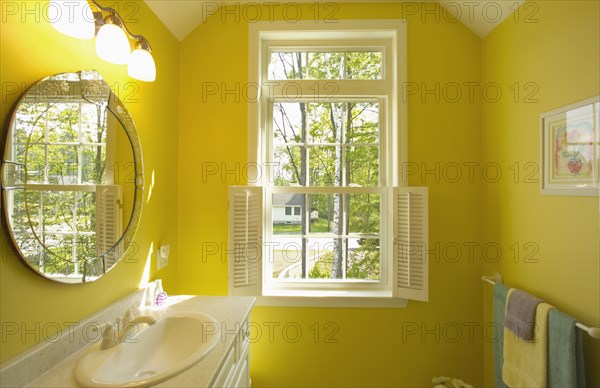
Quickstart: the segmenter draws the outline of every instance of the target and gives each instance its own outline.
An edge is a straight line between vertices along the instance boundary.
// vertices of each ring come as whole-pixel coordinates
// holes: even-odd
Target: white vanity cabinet
[[[249,344],[248,328],[249,316],[256,299],[252,297],[198,296],[181,295],[169,297],[166,304],[161,309],[161,315],[196,312],[208,315],[219,323],[220,331],[212,332],[220,337],[213,349],[201,360],[187,369],[154,386],[158,388],[209,387],[249,387],[251,382],[249,371]],[[73,331],[65,331],[58,341],[42,343],[22,355],[0,366],[0,386],[46,388],[51,387],[76,388],[75,369],[80,359],[88,347],[92,345],[84,330],[101,322],[107,322],[140,301],[143,290],[126,297],[94,315],[89,317],[75,325]]]
[[[242,325],[233,342],[226,353],[225,360],[221,368],[216,374],[217,377],[211,385],[211,387],[219,388],[224,387],[250,387],[249,358],[249,349],[248,322],[247,318]]]

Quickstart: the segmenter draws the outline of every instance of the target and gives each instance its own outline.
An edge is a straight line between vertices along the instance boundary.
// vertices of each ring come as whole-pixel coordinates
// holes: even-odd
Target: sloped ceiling
[[[480,37],[483,38],[505,19],[511,15],[520,5],[524,0],[513,1],[483,0],[462,0],[458,1],[454,0],[439,0],[438,2],[453,16],[458,19]]]
[[[219,6],[229,5],[233,11],[237,8],[248,15],[254,15],[254,9],[249,9],[250,5],[255,5],[257,1],[247,0],[222,0],[218,1],[210,0],[144,0],[157,16],[180,42],[199,25],[218,10]],[[492,0],[426,0],[422,2],[439,2],[453,17],[445,16],[448,20],[453,21],[459,20],[480,37],[484,37],[506,18],[511,15],[517,6],[525,0],[504,1]],[[377,0],[372,2],[406,3],[406,13],[417,12],[423,12],[423,9],[419,9],[419,3],[412,1],[384,0]],[[294,2],[320,3],[327,4],[332,0],[294,0]],[[358,2],[365,3],[369,0],[343,0],[339,2]],[[248,9],[243,8],[245,3]]]

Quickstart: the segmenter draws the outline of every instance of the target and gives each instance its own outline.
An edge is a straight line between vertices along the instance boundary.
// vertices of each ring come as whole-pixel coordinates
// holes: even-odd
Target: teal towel
[[[583,354],[581,332],[576,326],[577,321],[573,318],[563,313],[556,309],[549,311],[548,326],[548,386],[565,388],[568,387],[585,387],[585,377],[583,359]]]
[[[496,283],[494,286],[494,301],[493,306],[494,324],[496,335],[494,339],[494,386],[498,388],[507,388],[507,385],[503,382],[502,375],[502,371],[504,360],[503,350],[504,334],[504,325],[505,317],[506,299],[508,291],[508,288],[502,284]]]

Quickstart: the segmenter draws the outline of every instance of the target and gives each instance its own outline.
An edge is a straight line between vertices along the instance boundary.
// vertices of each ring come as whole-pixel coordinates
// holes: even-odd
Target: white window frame
[[[383,48],[384,68],[381,80],[335,80],[339,87],[335,96],[340,98],[360,96],[362,88],[368,87],[370,99],[378,99],[381,119],[380,161],[385,160],[380,166],[380,187],[372,188],[373,192],[382,193],[382,215],[390,215],[389,208],[396,197],[394,188],[405,182],[400,168],[407,160],[406,102],[400,95],[402,85],[406,80],[406,24],[404,20],[351,20],[331,23],[300,22],[296,23],[278,22],[260,22],[249,24],[249,85],[255,85],[258,92],[257,99],[249,101],[248,161],[250,166],[256,166],[255,175],[249,175],[248,180],[250,186],[263,186],[263,192],[260,196],[264,209],[260,223],[263,232],[272,228],[269,185],[272,170],[268,163],[268,154],[272,152],[269,110],[276,98],[283,95],[282,84],[290,81],[268,80],[268,64],[271,48],[319,45],[331,46],[333,52],[336,47],[351,46],[358,49],[357,41],[362,41],[365,47]],[[395,291],[392,274],[396,269],[392,257],[396,251],[393,246],[396,217],[388,216],[382,223],[380,234],[382,243],[381,280],[370,284],[350,281],[321,283],[317,289],[312,282],[299,282],[279,283],[262,281],[269,278],[265,272],[267,265],[260,263],[260,284],[251,286],[258,288],[259,303],[269,305],[396,307],[406,307],[407,300]],[[332,80],[293,80],[302,90],[315,92],[317,86],[319,95],[326,95],[327,90],[321,90],[322,85]],[[343,191],[350,188],[335,187],[316,190],[331,191]],[[307,191],[314,192],[316,188],[307,187]]]

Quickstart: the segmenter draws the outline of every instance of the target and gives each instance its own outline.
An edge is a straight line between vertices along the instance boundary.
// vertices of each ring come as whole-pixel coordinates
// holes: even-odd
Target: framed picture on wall
[[[600,192],[599,178],[600,162],[600,95],[592,98],[541,114],[542,171],[541,188],[542,194],[553,195],[598,196]]]

